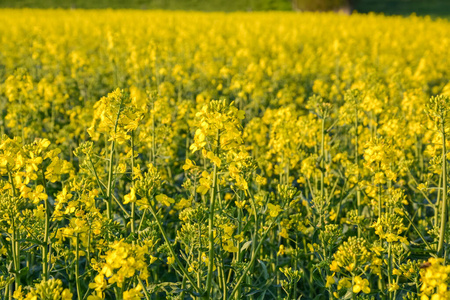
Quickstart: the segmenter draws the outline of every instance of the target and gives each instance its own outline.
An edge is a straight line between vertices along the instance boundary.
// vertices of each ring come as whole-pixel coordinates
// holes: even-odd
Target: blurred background
[[[142,9],[158,9],[181,10],[214,11],[255,11],[274,10],[323,11],[327,11],[332,10],[347,13],[354,11],[365,13],[371,12],[382,13],[389,15],[409,15],[413,13],[420,15],[429,15],[439,17],[450,17],[450,0],[94,0],[0,0],[0,7],[9,7],[20,8],[24,7],[39,8],[115,8]]]

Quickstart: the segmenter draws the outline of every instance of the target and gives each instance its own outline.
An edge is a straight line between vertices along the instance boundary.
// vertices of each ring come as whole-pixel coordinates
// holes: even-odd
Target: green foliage
[[[446,0],[337,0],[206,0],[129,0],[125,1],[119,0],[98,0],[94,1],[84,0],[0,0],[0,7],[8,7],[21,8],[25,7],[34,8],[63,8],[68,9],[72,8],[101,9],[105,8],[154,9],[183,10],[208,11],[254,11],[277,10],[292,10],[292,9],[317,11],[332,10],[347,6],[359,12],[367,13],[370,12],[383,13],[389,15],[397,14],[400,15],[409,15],[413,13],[420,15],[445,16],[450,15],[450,1]]]
[[[316,11],[322,11],[335,10],[349,5],[349,2],[346,0],[293,0],[293,7],[299,10]]]
[[[0,7],[12,7],[21,8],[25,7],[36,8],[81,8],[94,9],[111,8],[116,9],[120,8],[143,9],[157,9],[180,10],[213,11],[240,11],[283,10],[291,10],[291,0],[210,0],[206,1],[202,0],[129,0],[125,1],[119,0],[98,0],[96,1],[82,0],[0,0]]]

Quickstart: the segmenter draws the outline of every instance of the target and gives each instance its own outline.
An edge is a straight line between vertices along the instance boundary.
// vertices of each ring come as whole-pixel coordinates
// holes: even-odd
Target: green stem
[[[356,295],[353,291],[352,289],[352,299],[355,300],[356,300]],[[354,276],[352,273],[352,286],[354,286]]]
[[[182,292],[180,296],[180,299],[185,299],[185,295],[186,283],[186,277],[183,277],[182,282],[182,287],[181,285]]]
[[[17,234],[16,230],[15,221],[13,218],[11,221],[12,230],[11,241],[12,259],[13,257],[14,272],[15,270],[14,276],[15,280],[14,281],[16,290],[19,288],[20,284],[19,270],[20,268],[20,253],[19,244],[16,238],[16,234]],[[13,178],[11,172],[10,173],[8,166],[7,168],[9,181],[11,185],[12,189],[13,197],[16,197],[16,190]]]
[[[198,251],[198,258],[199,266],[197,269],[196,276],[197,274],[197,287],[200,288],[201,286],[201,281],[202,269],[201,265],[202,259],[201,257],[202,255],[201,251]],[[202,249],[203,245],[202,244],[201,236],[202,238],[201,230],[201,226],[202,225],[198,224],[198,237],[199,249]]]
[[[107,190],[107,203],[106,201],[107,209],[107,217],[110,221],[112,218],[112,194],[113,172],[114,161],[115,144],[115,140],[114,138],[111,142],[110,152],[109,163],[108,177]],[[114,126],[114,134],[116,134],[122,105],[122,100],[119,106]]]
[[[437,252],[439,256],[442,256],[443,252],[446,227],[447,223],[447,199],[446,201],[447,195],[447,182],[446,159],[446,149],[445,126],[445,122],[443,117],[442,120],[442,125],[441,129],[442,133],[442,143],[443,141],[442,150],[442,191],[441,214],[441,221],[439,239],[438,247]]]
[[[144,211],[140,219],[140,220],[138,228],[138,232],[140,232],[141,228],[142,228],[143,222],[144,221],[146,216],[146,211],[148,210],[144,210]]]
[[[388,246],[388,279],[389,287],[391,287],[393,283],[392,280],[392,250],[391,243],[389,243]],[[389,292],[389,297],[391,300],[392,294],[392,292]]]
[[[359,165],[358,144],[358,110],[356,106],[355,111],[355,163],[357,170],[357,180],[356,187],[357,191],[356,192],[357,204],[358,216],[360,217],[362,213],[361,200],[361,194],[359,186]],[[359,223],[357,229],[358,233],[358,237],[361,237],[361,227]]]
[[[79,300],[81,300],[81,293],[79,277],[80,277],[79,270],[79,234],[77,231],[76,236],[76,254],[75,273],[75,278],[76,282],[77,298]]]
[[[47,281],[49,276],[48,273],[48,256],[49,238],[50,216],[50,210],[49,206],[48,195],[47,197],[44,201],[45,217],[44,224],[44,239],[42,249],[42,258],[43,276],[46,281]],[[46,182],[45,177],[44,169],[42,169],[42,179],[45,193],[47,194]]]
[[[141,279],[138,277],[137,276],[140,285],[141,285],[144,292],[144,293],[146,300],[150,300],[148,292],[142,281],[142,279]]]
[[[198,294],[202,294],[202,292],[199,287],[197,287],[192,279],[189,274],[183,266],[177,256],[171,244],[157,215],[152,206],[153,205],[149,205],[149,209],[155,220],[160,231],[163,236],[164,240],[166,243],[172,256],[175,258],[176,263],[185,277],[187,278],[192,287]]]
[[[222,281],[223,295],[222,299],[225,300],[227,299],[227,283],[225,275],[225,270],[224,272],[225,267],[223,255],[222,254],[221,261],[222,266],[221,269],[221,275]]]
[[[152,162],[155,167],[156,164],[156,145],[155,128],[155,120],[154,103],[154,99],[152,99],[152,110],[151,108],[152,114],[152,152]]]
[[[104,184],[102,184],[99,178],[97,171],[96,172],[95,167],[90,156],[88,155],[87,157],[92,167],[92,171],[94,174],[94,175],[96,178],[97,183],[102,192],[103,194],[104,192]]]
[[[211,193],[211,197],[208,226],[209,224],[209,243],[208,248],[209,246],[208,261],[208,272],[207,276],[206,287],[207,297],[210,297],[210,291],[212,284],[212,279],[214,263],[214,233],[213,229],[214,225],[214,211],[216,195],[217,177],[217,168],[214,164],[213,177],[213,188]]]
[[[134,131],[132,131],[131,134],[131,150],[132,154],[131,167],[131,178],[133,184],[134,182],[134,169],[135,163],[134,158],[135,160],[134,145]],[[131,204],[131,232],[134,236],[135,232],[135,204],[134,200]]]
[[[323,116],[322,121],[321,141],[321,161],[320,166],[321,164],[321,186],[320,184],[321,192],[321,196],[323,200],[324,194],[324,175],[325,169],[324,171],[325,165],[325,156],[324,158],[325,150],[325,116]]]
[[[240,235],[242,230],[242,210],[241,208],[237,208],[238,212],[238,235]],[[238,240],[237,246],[238,250],[237,251],[237,262],[240,263],[241,263],[242,259],[242,255],[240,250],[241,248],[240,242]],[[236,299],[240,299],[241,297],[241,289],[238,289],[237,293],[236,294]],[[242,201],[242,197],[240,197],[240,201]]]
[[[413,228],[417,233],[424,243],[427,249],[431,250],[431,247],[427,242],[425,238],[422,234],[413,223],[413,221],[410,217],[409,219],[408,213],[405,211],[404,207],[403,209],[404,215],[410,223]]]
[[[382,212],[382,189],[381,184],[378,184],[378,206],[379,212],[378,216],[381,220]]]
[[[214,230],[213,232],[214,226],[214,217],[215,203],[217,191],[217,167],[214,162],[213,175],[213,186],[211,192],[209,218],[208,224],[209,226],[208,230],[209,232],[209,242],[208,265],[208,271],[206,283],[206,296],[210,298],[211,294],[212,281],[214,264]],[[221,131],[217,130],[216,139],[216,147],[215,151],[217,156],[219,150],[220,144],[220,132]]]
[[[12,226],[12,231],[11,240],[12,252],[14,268],[15,287],[16,291],[19,288],[20,284],[20,279],[19,275],[20,267],[20,263],[19,259],[20,255],[17,250],[18,250],[17,244],[18,244],[16,237],[17,231],[16,233],[15,223],[13,219]]]
[[[255,261],[257,256],[256,253],[258,252],[262,245],[264,240],[268,233],[275,223],[276,220],[272,222],[272,223],[262,236],[260,241],[256,249],[255,253],[256,254],[252,256],[251,260],[244,270],[237,282],[234,288],[227,299],[230,300],[234,297],[234,295],[240,287],[247,273],[253,265]]]
[[[434,226],[438,227],[438,222],[439,222],[438,218],[440,205],[441,201],[440,200],[441,193],[438,192],[437,199],[436,204],[435,202],[434,217]],[[439,176],[439,180],[438,185],[440,187],[442,183],[442,172]]]

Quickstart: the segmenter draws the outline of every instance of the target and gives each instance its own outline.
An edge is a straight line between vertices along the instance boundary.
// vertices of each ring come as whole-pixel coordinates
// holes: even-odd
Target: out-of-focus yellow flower
[[[367,279],[363,279],[359,276],[357,276],[354,278],[353,291],[354,293],[358,293],[361,291],[366,294],[370,293],[369,283]]]

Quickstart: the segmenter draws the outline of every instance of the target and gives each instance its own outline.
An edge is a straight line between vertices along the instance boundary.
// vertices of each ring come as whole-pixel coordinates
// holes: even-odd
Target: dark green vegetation
[[[98,0],[94,1],[88,0],[0,0],[0,7],[22,7],[45,8],[54,8],[58,7],[63,8],[120,8],[143,9],[158,9],[181,10],[219,11],[234,11],[257,10],[290,10],[292,6],[290,0],[124,0]]]
[[[450,16],[450,0],[358,0],[355,5],[355,9],[360,12],[374,12],[387,14],[408,15],[415,13],[418,15],[445,16]]]
[[[20,8],[24,7],[39,8],[117,8],[144,9],[194,10],[207,11],[248,11],[271,10],[290,10],[294,7],[302,8],[307,7],[314,9],[327,8],[334,5],[339,5],[346,0],[125,0],[98,0],[94,1],[88,0],[0,0],[0,7],[15,7]],[[351,1],[353,9],[363,13],[372,12],[389,14],[409,15],[413,13],[420,15],[445,16],[450,15],[450,0],[355,0]]]

